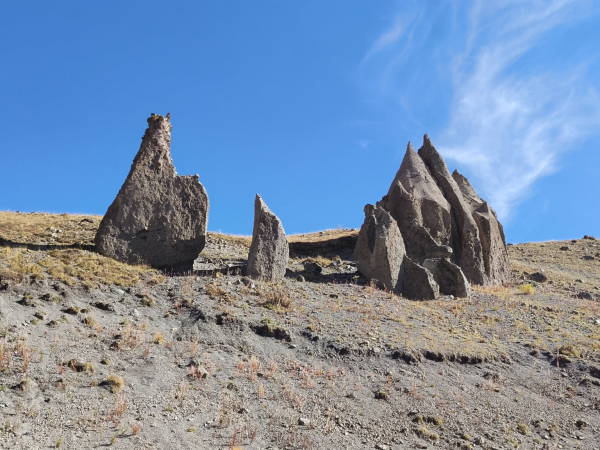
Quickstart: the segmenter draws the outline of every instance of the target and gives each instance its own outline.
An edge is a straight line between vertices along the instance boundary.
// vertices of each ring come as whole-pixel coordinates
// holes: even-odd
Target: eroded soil
[[[353,230],[330,231],[290,238],[291,256],[285,281],[278,284],[257,283],[242,276],[249,238],[211,234],[194,272],[183,274],[159,273],[149,268],[112,265],[86,248],[100,218],[45,215],[33,218],[26,214],[0,213],[1,252],[0,267],[0,448],[146,448],[285,449],[531,448],[600,448],[600,280],[599,241],[588,239],[509,246],[516,281],[500,288],[474,288],[471,298],[413,302],[377,289],[359,276],[352,259]],[[534,273],[543,273],[548,280],[536,283]],[[63,238],[68,221],[74,224]],[[64,265],[49,264],[51,257]]]

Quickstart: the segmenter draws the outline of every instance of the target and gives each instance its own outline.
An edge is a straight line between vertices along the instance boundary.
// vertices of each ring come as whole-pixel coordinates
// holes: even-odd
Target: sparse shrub
[[[124,385],[124,381],[119,375],[111,374],[104,380],[99,385],[108,387],[110,391],[114,394],[118,393],[123,389]]]
[[[519,291],[525,295],[533,295],[535,291],[533,286],[530,284],[523,284],[519,286]]]
[[[581,351],[575,346],[571,344],[566,344],[561,346],[558,350],[559,354],[566,356],[578,358],[582,357],[581,356]]]
[[[70,306],[66,308],[62,311],[68,314],[75,315],[79,314],[80,310],[80,308],[76,306]]]
[[[81,320],[83,321],[81,322],[90,327],[94,327],[96,323],[95,319],[91,316],[86,316]]]
[[[166,341],[163,333],[161,332],[157,332],[154,337],[154,343],[160,345],[165,343]]]
[[[524,423],[520,423],[517,427],[517,431],[521,434],[524,435],[528,435],[530,432],[529,427],[525,424]]]

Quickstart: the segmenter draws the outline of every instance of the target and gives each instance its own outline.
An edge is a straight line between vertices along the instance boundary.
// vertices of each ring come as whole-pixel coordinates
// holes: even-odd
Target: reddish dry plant
[[[131,430],[132,428],[132,433],[133,435],[137,435],[139,432],[141,428],[141,426],[139,423],[135,422],[132,421],[130,424]]]
[[[115,399],[115,405],[114,416],[120,417],[124,414],[127,409],[127,401],[124,395],[117,395]]]
[[[8,370],[10,366],[11,358],[11,353],[7,346],[6,341],[4,338],[0,344],[0,371]]]

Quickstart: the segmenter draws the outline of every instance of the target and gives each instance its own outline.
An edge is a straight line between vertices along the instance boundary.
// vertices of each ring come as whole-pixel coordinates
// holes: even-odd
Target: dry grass
[[[119,393],[124,387],[124,383],[123,379],[119,376],[114,374],[110,374],[106,379],[102,381],[101,385],[108,387],[110,391],[114,394]]]
[[[94,215],[78,215],[35,213],[4,212],[0,212],[0,238],[16,243],[44,245],[48,244],[61,245],[91,245],[102,217]]]
[[[354,237],[358,235],[358,230],[345,230],[332,229],[328,230],[320,231],[310,233],[302,234],[288,235],[287,239],[289,243],[311,243],[324,241],[333,239],[337,239],[345,237]]]
[[[49,276],[70,286],[81,285],[93,289],[100,284],[112,284],[125,287],[137,285],[144,278],[148,278],[151,284],[160,284],[165,278],[163,274],[146,266],[136,266],[125,264],[89,251],[78,249],[56,249],[48,251],[38,251],[0,246],[0,283],[20,284],[28,278],[41,280]],[[101,217],[96,216],[42,214],[27,214],[7,212],[0,212],[0,237],[10,243],[40,245],[91,245]],[[61,230],[60,234],[51,230]]]
[[[230,243],[242,246],[249,248],[251,244],[252,238],[251,236],[239,235],[231,235],[215,232],[207,232],[208,239],[215,239],[215,238],[224,240]]]

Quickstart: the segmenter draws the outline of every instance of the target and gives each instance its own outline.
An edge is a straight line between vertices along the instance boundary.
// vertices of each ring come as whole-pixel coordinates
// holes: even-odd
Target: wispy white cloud
[[[367,53],[364,59],[364,61],[368,60],[372,56],[379,52],[385,48],[397,42],[402,36],[404,32],[403,22],[403,18],[401,16],[397,16],[391,28],[386,31],[376,40]]]
[[[563,45],[561,34],[594,15],[598,16],[597,6],[584,0],[475,0],[469,3],[450,0],[446,2],[419,3],[399,12],[391,25],[376,39],[362,61],[361,68],[371,98],[377,98],[383,109],[390,111],[390,100],[399,113],[397,121],[413,135],[428,132],[445,158],[471,179],[475,186],[505,220],[539,179],[558,170],[562,154],[573,149],[589,136],[600,133],[600,80],[590,74],[589,64],[600,60],[600,50],[590,46],[591,51],[561,62],[569,54],[557,58],[555,46]]]
[[[485,3],[485,9],[479,1],[472,8],[466,50],[455,58],[452,68],[454,99],[450,108],[448,124],[439,137],[440,151],[471,173],[487,198],[503,219],[508,217],[513,207],[523,198],[538,179],[557,170],[560,154],[571,149],[586,137],[597,131],[600,126],[600,102],[595,87],[586,80],[585,60],[573,67],[536,65],[527,68],[525,58],[534,57],[542,39],[552,30],[580,19],[583,12],[573,0],[542,1]]]

